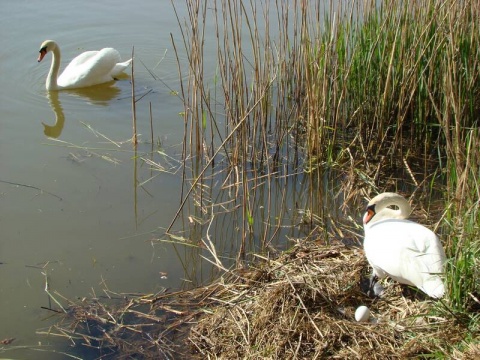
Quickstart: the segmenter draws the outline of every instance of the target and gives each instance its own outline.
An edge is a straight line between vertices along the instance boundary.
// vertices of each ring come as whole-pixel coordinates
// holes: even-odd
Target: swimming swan
[[[438,237],[430,230],[419,224],[405,219],[411,214],[411,208],[406,199],[395,193],[386,193],[378,194],[369,202],[363,220],[365,233],[364,248],[367,259],[374,270],[370,282],[370,290],[375,282],[375,277],[382,278],[387,276],[401,283],[415,286],[431,297],[436,298],[442,298],[446,289],[440,276],[443,272],[446,256]],[[374,289],[376,294],[379,290],[377,284]],[[398,209],[388,208],[395,205]]]
[[[39,52],[38,62],[40,62],[48,52],[52,52],[52,61],[49,73],[46,82],[46,90],[56,90],[77,88],[81,88],[108,82],[113,80],[116,75],[120,74],[123,70],[129,66],[132,60],[121,62],[121,58],[119,52],[112,48],[107,48],[97,51],[86,51],[74,58],[65,69],[62,74],[58,77],[61,57],[60,49],[56,42],[52,40],[46,40],[41,44]]]

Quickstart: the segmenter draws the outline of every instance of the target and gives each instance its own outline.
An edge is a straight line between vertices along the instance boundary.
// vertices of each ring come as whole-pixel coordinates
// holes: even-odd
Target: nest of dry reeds
[[[370,299],[360,287],[368,267],[361,249],[348,248],[343,245],[325,247],[313,244],[306,245],[299,243],[292,251],[275,261],[267,261],[259,272],[263,275],[254,280],[240,278],[235,282],[224,286],[230,294],[223,297],[223,305],[210,314],[203,317],[191,331],[190,340],[202,356],[225,359],[237,358],[306,359],[322,358],[361,359],[376,359],[405,358],[421,355],[446,353],[449,345],[460,340],[464,332],[460,326],[450,319],[429,315],[432,302],[417,293],[403,296],[401,286],[391,283],[383,299]],[[356,322],[354,315],[356,308],[361,305],[368,306],[372,314],[369,322]]]
[[[251,359],[312,359],[316,358],[365,359],[397,359],[448,354],[457,359],[472,359],[478,348],[470,348],[463,352],[453,350],[452,345],[460,343],[465,338],[467,331],[455,317],[441,314],[439,303],[431,301],[416,291],[405,294],[406,288],[392,282],[386,285],[387,291],[381,299],[368,298],[362,285],[369,270],[362,250],[341,245],[327,246],[299,241],[291,250],[274,259],[259,257],[260,261],[250,268],[232,271],[211,285],[189,291],[124,298],[122,305],[107,307],[98,300],[72,305],[66,317],[54,327],[58,333],[74,342],[101,349],[103,359],[110,354],[116,359],[170,359],[174,358]],[[357,322],[354,317],[355,309],[361,305],[368,306],[372,313],[368,322]]]

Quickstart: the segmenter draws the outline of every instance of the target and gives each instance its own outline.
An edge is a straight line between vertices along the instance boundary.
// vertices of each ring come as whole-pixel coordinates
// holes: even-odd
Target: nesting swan
[[[419,224],[405,219],[411,214],[411,208],[408,202],[401,196],[395,193],[382,193],[373,198],[368,204],[363,220],[365,233],[364,246],[366,256],[373,269],[371,283],[372,287],[375,278],[389,277],[401,283],[415,286],[431,297],[436,298],[442,298],[445,291],[444,284],[440,276],[443,272],[446,256],[438,237],[430,230]],[[399,207],[397,209],[389,208],[393,206]]]
[[[47,90],[55,90],[81,88],[101,84],[111,81],[119,74],[131,64],[131,59],[121,63],[121,58],[119,52],[112,48],[105,48],[98,51],[86,51],[74,58],[65,69],[62,74],[58,76],[60,65],[61,55],[59,46],[54,40],[45,40],[40,47],[40,54],[37,61],[40,62],[48,52],[52,52],[52,61],[49,73],[47,77],[46,84]]]

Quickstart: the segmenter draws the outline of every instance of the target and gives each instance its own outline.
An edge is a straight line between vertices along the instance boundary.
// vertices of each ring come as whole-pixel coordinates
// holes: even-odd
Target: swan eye
[[[47,53],[47,47],[46,46],[42,48],[39,50],[39,53]]]

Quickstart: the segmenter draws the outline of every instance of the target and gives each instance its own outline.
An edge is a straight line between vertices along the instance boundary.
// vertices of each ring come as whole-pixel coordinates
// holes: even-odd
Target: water
[[[179,174],[153,173],[140,161],[131,161],[135,155],[143,156],[151,149],[149,105],[151,101],[155,137],[170,154],[175,155],[183,134],[182,103],[169,89],[178,89],[177,67],[169,33],[178,36],[178,25],[169,0],[155,0],[138,2],[98,1],[87,0],[76,3],[52,0],[38,2],[10,0],[2,2],[0,71],[2,75],[0,93],[2,114],[0,121],[0,285],[0,339],[15,338],[0,357],[49,359],[65,357],[50,351],[66,351],[69,342],[37,334],[52,324],[51,313],[41,307],[55,306],[48,298],[45,287],[47,280],[51,292],[73,299],[99,292],[106,287],[118,292],[155,292],[164,287],[178,287],[187,276],[181,262],[168,245],[152,247],[149,241],[158,227],[165,227],[173,217],[180,200]],[[113,46],[128,60],[135,46],[135,79],[138,96],[148,93],[137,105],[138,130],[140,142],[136,155],[128,140],[132,137],[131,84],[127,77],[110,86],[102,86],[96,89],[48,94],[44,87],[52,56],[47,55],[41,63],[37,63],[39,45],[46,39],[56,39],[62,50],[62,70],[71,58],[83,51]],[[158,176],[135,191],[134,183],[148,180],[153,174]],[[167,278],[161,278],[160,272],[168,273]]]
[[[181,63],[187,64],[186,56],[182,51],[182,35],[170,0],[149,0],[140,2],[84,1],[75,4],[52,0],[33,2],[3,1],[3,14],[0,26],[2,52],[0,56],[2,115],[0,119],[0,300],[1,310],[0,339],[16,338],[11,344],[0,349],[0,358],[64,359],[62,352],[76,353],[67,340],[44,335],[56,320],[46,308],[58,308],[45,289],[64,305],[71,299],[103,295],[105,288],[117,293],[153,293],[165,288],[174,288],[211,280],[212,266],[198,256],[205,250],[194,247],[175,247],[167,243],[151,243],[168,227],[180,204],[182,177],[179,162],[184,132],[183,105],[176,92],[180,90],[176,57],[170,38],[175,38]],[[137,104],[137,123],[140,142],[135,152],[130,142],[132,134],[131,84],[128,73],[117,82],[87,89],[48,93],[45,89],[45,80],[50,67],[51,55],[47,55],[41,63],[37,63],[39,45],[46,39],[55,39],[62,49],[62,70],[73,57],[86,50],[114,47],[128,60],[134,46],[136,96],[141,99]],[[300,175],[271,181],[270,187],[258,186],[254,193],[256,211],[269,202],[273,213],[255,222],[256,230],[249,241],[255,243],[266,240],[271,246],[269,235],[282,239],[302,234],[302,214],[296,207],[303,208],[311,185]],[[234,211],[217,214],[211,229],[180,217],[175,230],[185,221],[185,234],[197,239],[209,233],[222,260],[229,263],[238,249],[237,238],[244,218]],[[204,48],[204,65],[213,78],[216,65],[215,40]],[[239,201],[217,188],[209,195],[218,203]],[[331,201],[334,196],[327,191],[325,198],[318,197],[325,209],[338,209]],[[187,17],[185,4],[174,2],[180,19]],[[161,171],[151,170],[145,159],[151,159],[164,167]],[[192,216],[201,219],[205,215],[197,208],[187,204]],[[279,226],[271,231],[262,239],[262,231],[268,222]],[[207,182],[212,189],[225,180],[211,177]],[[205,33],[214,35],[214,26],[209,22]],[[153,152],[160,147],[169,157]],[[154,143],[150,142],[153,125]]]

